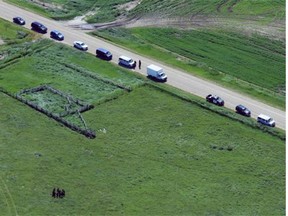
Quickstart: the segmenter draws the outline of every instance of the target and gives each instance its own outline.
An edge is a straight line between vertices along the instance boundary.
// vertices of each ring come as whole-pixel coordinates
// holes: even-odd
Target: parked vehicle
[[[220,106],[224,106],[224,100],[219,97],[215,95],[210,94],[206,97],[206,101],[207,101],[216,105]]]
[[[251,116],[251,111],[249,109],[242,105],[237,105],[235,108],[236,112],[242,115],[249,117]]]
[[[44,33],[43,34],[47,33],[47,27],[40,23],[35,21],[36,22],[32,22],[31,24],[32,30],[36,31],[40,33]]]
[[[257,118],[257,122],[261,123],[262,124],[272,127],[275,127],[276,124],[274,120],[270,117],[263,114],[260,114]]]
[[[136,63],[132,58],[124,56],[120,56],[118,62],[118,64],[128,68],[134,68],[136,67]]]
[[[25,20],[23,18],[19,17],[14,17],[13,20],[14,23],[21,25],[25,25]]]
[[[167,75],[164,73],[162,68],[152,64],[147,67],[147,77],[153,79],[157,81],[166,82],[167,80]]]
[[[88,46],[84,43],[81,41],[74,41],[73,45],[74,45],[75,48],[86,51],[88,50]]]
[[[107,50],[103,48],[99,48],[97,49],[96,50],[96,56],[99,58],[106,60],[112,60],[112,56],[111,52],[110,52]]]
[[[50,33],[50,37],[56,39],[56,40],[60,40],[60,41],[64,40],[64,35],[60,32],[56,30],[52,30]]]

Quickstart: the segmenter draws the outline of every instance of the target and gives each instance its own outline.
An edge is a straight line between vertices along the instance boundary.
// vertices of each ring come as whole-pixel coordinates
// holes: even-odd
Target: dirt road
[[[142,63],[142,68],[140,71],[137,67],[135,71],[145,75],[146,73],[146,67],[150,64],[155,64],[163,68],[168,77],[168,84],[196,95],[203,97],[211,93],[218,95],[225,100],[225,106],[234,110],[236,105],[242,104],[248,107],[251,111],[254,118],[261,113],[271,116],[276,122],[276,126],[282,129],[285,129],[286,121],[286,116],[285,112],[248,97],[222,87],[214,83],[197,78],[182,71],[178,70],[151,59],[136,54],[112,44],[106,42],[88,35],[84,31],[73,29],[60,22],[45,18],[31,12],[21,9],[16,6],[8,4],[0,0],[0,16],[5,19],[11,21],[14,16],[20,16],[26,20],[26,24],[25,27],[30,29],[31,22],[38,21],[48,27],[48,31],[55,29],[61,31],[65,36],[65,40],[61,42],[72,46],[74,40],[80,40],[87,44],[89,48],[88,52],[95,54],[96,48],[101,47],[105,48],[111,51],[113,55],[113,59],[112,62],[117,64],[118,57],[121,55],[125,55],[137,60],[141,59]],[[42,36],[48,38],[49,38],[49,33]]]

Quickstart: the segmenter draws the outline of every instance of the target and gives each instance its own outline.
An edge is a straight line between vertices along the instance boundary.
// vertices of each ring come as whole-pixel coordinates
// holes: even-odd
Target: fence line
[[[25,99],[18,94],[13,94],[7,91],[2,88],[0,88],[0,92],[1,92],[23,103],[40,112],[44,114],[69,128],[74,131],[76,131],[76,132],[86,136],[88,138],[92,139],[96,138],[96,132],[91,129],[87,128],[86,122],[85,125],[85,129],[83,129],[76,125],[69,122],[64,119],[59,115],[53,114],[53,113],[46,110],[34,103]],[[40,86],[32,89],[34,90],[38,88],[39,89],[43,88],[43,86]],[[86,109],[89,108],[91,108],[91,105],[87,105]],[[78,111],[80,113],[77,109],[76,112]]]

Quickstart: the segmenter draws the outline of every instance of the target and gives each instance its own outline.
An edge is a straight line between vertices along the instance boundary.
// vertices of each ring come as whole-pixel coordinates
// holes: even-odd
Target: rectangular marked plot
[[[21,95],[23,98],[30,101],[46,110],[55,114],[59,114],[60,115],[68,111],[75,111],[81,107],[81,106],[72,101],[68,101],[66,98],[52,92],[46,89],[45,90],[39,91],[32,93],[28,93]]]

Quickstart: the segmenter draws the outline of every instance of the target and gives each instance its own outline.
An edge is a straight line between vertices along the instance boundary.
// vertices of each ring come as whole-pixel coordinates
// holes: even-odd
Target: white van
[[[167,81],[167,75],[164,73],[162,68],[152,64],[147,67],[147,74],[148,78],[150,78],[154,79],[158,81],[165,82]]]
[[[257,118],[257,122],[258,122],[271,127],[275,127],[275,121],[270,117],[263,114],[260,114]]]
[[[118,64],[123,66],[126,67],[131,68],[135,68],[136,66],[136,62],[132,59],[128,57],[124,56],[120,56],[119,59]]]

